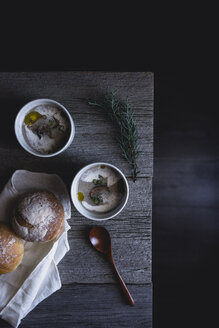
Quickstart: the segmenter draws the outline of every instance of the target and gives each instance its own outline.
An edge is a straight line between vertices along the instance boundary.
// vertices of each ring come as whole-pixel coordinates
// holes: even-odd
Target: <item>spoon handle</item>
[[[119,272],[116,266],[112,257],[112,256],[109,255],[109,259],[112,264],[114,269],[116,273],[121,286],[124,293],[130,305],[135,305],[134,299],[132,297],[129,291],[128,290],[128,289]]]

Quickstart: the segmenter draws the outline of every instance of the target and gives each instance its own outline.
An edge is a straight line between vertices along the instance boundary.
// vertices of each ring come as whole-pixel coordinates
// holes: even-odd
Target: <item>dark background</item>
[[[218,206],[219,184],[219,147],[218,108],[215,99],[217,86],[211,70],[204,71],[205,65],[196,70],[194,65],[192,69],[165,72],[160,74],[155,72],[155,106],[154,129],[154,168],[153,191],[153,272],[154,294],[154,327],[219,327],[218,304],[218,287],[219,269],[218,262],[219,240],[219,223]]]

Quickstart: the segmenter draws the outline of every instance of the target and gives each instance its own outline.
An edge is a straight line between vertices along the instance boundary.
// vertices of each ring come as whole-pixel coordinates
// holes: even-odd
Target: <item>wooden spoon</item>
[[[111,239],[110,235],[107,229],[101,226],[96,226],[91,229],[89,234],[89,238],[93,246],[100,252],[106,255],[106,256],[112,265],[114,269],[120,283],[123,291],[129,303],[132,307],[135,303],[124,282],[118,271],[114,262],[112,254]]]

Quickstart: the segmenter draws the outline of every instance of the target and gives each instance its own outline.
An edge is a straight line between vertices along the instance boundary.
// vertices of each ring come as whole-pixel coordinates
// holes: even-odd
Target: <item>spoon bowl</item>
[[[96,226],[91,229],[89,234],[89,238],[92,244],[98,251],[102,253],[107,254],[110,252],[111,252],[111,239],[108,230],[100,226]]]
[[[133,306],[135,304],[134,300],[128,290],[121,276],[118,271],[113,259],[112,250],[111,238],[109,233],[107,229],[101,226],[95,226],[90,230],[89,234],[89,238],[91,243],[95,248],[98,251],[106,255],[107,258],[112,265],[114,269],[121,286],[124,293],[129,303],[129,304]]]

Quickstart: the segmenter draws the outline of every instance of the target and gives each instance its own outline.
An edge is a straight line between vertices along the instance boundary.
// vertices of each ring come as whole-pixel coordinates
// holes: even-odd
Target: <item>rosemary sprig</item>
[[[115,125],[118,131],[117,139],[119,143],[123,155],[131,167],[132,178],[135,183],[137,176],[138,172],[137,159],[140,152],[138,147],[138,143],[139,137],[135,120],[134,119],[134,112],[131,104],[128,98],[124,102],[116,96],[116,91],[113,91],[104,95],[93,100],[89,99],[88,104],[95,107],[98,107],[105,111]]]

